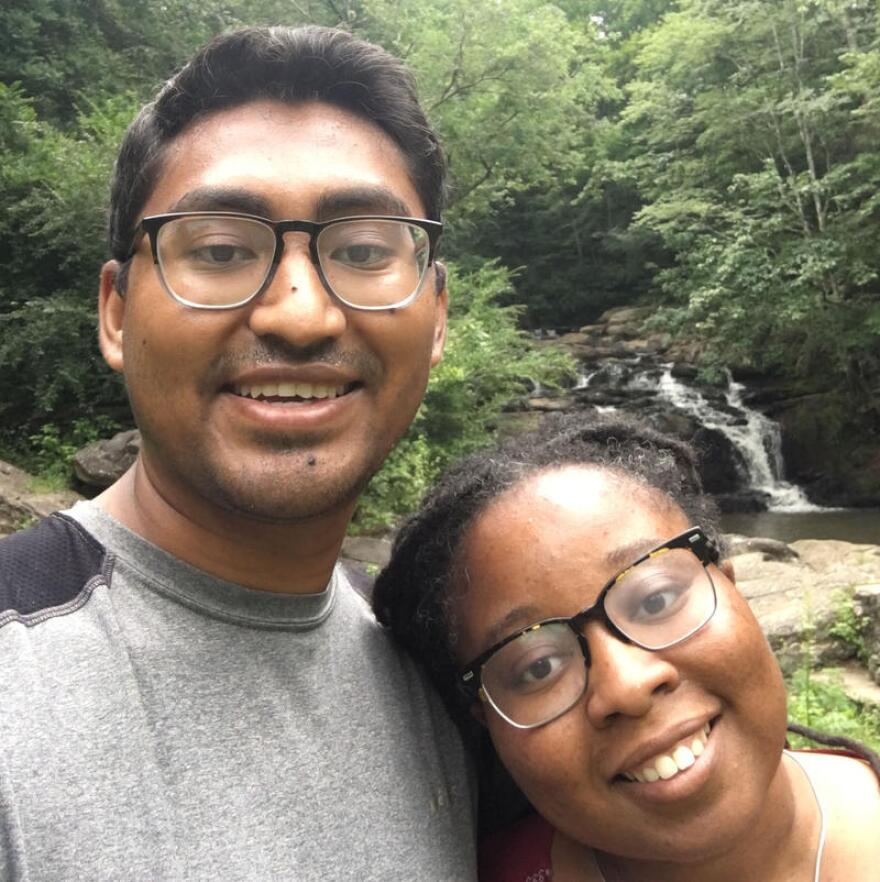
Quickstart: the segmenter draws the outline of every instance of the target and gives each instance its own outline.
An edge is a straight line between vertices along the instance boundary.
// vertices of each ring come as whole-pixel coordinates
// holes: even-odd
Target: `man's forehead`
[[[369,213],[420,216],[423,212],[406,157],[395,142],[376,124],[335,105],[319,102],[287,104],[277,101],[256,101],[213,112],[193,123],[167,145],[162,168],[145,213],[158,213],[175,210],[236,210],[273,217],[289,216],[284,203],[308,203],[310,218]]]

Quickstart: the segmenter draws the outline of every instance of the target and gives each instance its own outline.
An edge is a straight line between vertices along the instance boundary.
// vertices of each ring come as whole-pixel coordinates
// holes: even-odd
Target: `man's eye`
[[[376,244],[361,243],[338,248],[333,251],[331,257],[334,262],[343,263],[352,267],[361,268],[374,267],[386,263],[393,253],[386,247]]]
[[[237,245],[221,243],[217,244],[205,245],[191,249],[188,254],[189,260],[194,263],[216,268],[221,268],[243,264],[254,259],[255,255],[250,249]]]

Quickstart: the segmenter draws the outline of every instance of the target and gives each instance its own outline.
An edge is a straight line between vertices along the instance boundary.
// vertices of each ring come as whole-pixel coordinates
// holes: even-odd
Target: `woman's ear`
[[[484,704],[483,700],[479,699],[472,702],[469,710],[471,715],[481,726],[486,727],[486,718]]]
[[[717,564],[718,568],[731,583],[735,584],[735,573],[732,561],[728,557]]]

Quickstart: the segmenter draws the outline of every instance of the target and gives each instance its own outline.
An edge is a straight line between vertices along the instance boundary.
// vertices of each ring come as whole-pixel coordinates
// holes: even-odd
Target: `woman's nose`
[[[590,664],[586,696],[586,711],[593,725],[599,728],[605,727],[617,716],[639,717],[647,714],[658,695],[674,690],[680,681],[679,669],[664,657],[664,653],[647,650],[622,640],[613,634],[600,622],[590,622],[585,630],[590,652]]]

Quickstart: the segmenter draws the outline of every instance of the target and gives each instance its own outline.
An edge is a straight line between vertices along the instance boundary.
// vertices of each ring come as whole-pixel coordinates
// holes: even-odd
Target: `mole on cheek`
[[[310,466],[315,466],[317,462],[317,458],[313,455],[309,455],[307,459],[307,464]]]

